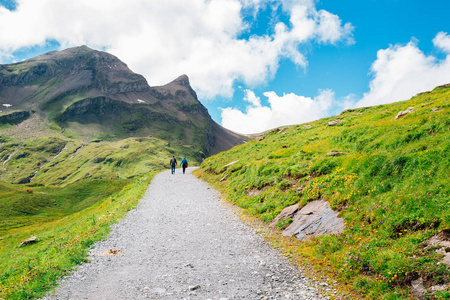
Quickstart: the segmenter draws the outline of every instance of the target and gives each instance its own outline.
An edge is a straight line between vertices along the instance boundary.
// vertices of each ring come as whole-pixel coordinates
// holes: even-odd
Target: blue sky
[[[450,82],[450,23],[447,19],[450,6],[449,0],[367,0],[363,1],[347,0],[280,0],[276,1],[260,0],[132,0],[94,0],[63,1],[53,0],[23,0],[18,3],[11,0],[0,0],[0,63],[12,63],[49,51],[85,44],[95,49],[107,51],[117,56],[134,71],[145,76],[151,86],[164,84],[183,74],[187,74],[200,99],[215,120],[228,128],[241,133],[253,133],[284,125],[297,124],[336,114],[346,108],[382,104],[407,99],[419,92]]]

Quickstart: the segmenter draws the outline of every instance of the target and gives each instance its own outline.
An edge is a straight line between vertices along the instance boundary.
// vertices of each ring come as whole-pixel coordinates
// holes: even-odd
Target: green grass
[[[386,105],[347,111],[338,116],[309,123],[312,129],[305,129],[300,125],[270,132],[260,141],[255,140],[207,159],[202,165],[198,174],[221,190],[229,200],[246,209],[247,213],[269,222],[285,207],[297,203],[302,206],[313,200],[326,199],[345,221],[347,227],[341,234],[334,236],[323,236],[301,244],[296,251],[307,258],[321,261],[332,274],[365,296],[374,299],[407,299],[412,297],[408,287],[413,279],[422,277],[428,286],[450,282],[449,266],[438,264],[440,256],[422,244],[440,231],[450,229],[450,111],[450,88],[436,88],[433,92],[420,94],[408,101]],[[414,112],[395,121],[396,114],[412,105]],[[328,122],[338,118],[344,121],[336,126],[328,126]],[[331,151],[346,152],[340,156],[326,156]],[[240,161],[226,170],[223,166],[236,160]],[[249,191],[260,190],[258,195],[248,196]],[[438,296],[448,299],[448,291]],[[300,187],[304,193],[297,192]],[[439,111],[431,112],[436,107]]]
[[[167,168],[171,156],[186,156],[193,166],[201,159],[201,153],[192,146],[182,144],[176,141],[170,143],[161,139],[150,137],[129,138],[117,141],[98,139],[89,143],[67,138],[49,137],[19,142],[12,137],[2,137],[3,143],[0,148],[0,299],[31,299],[41,297],[56,285],[56,280],[70,271],[72,267],[86,260],[87,252],[93,243],[103,238],[109,231],[110,225],[116,222],[138,203],[155,173]],[[40,242],[19,248],[20,241],[36,235]]]
[[[156,138],[142,137],[144,138],[130,138],[117,141],[104,141],[99,139],[94,142],[86,143],[77,140],[56,138],[45,138],[20,142],[9,141],[0,146],[0,162],[1,181],[11,183],[26,183],[52,185],[59,186],[88,179],[112,179],[116,180],[127,179],[146,174],[151,171],[160,170],[168,167],[168,161],[172,155],[181,156],[186,156],[188,160],[194,163],[201,160],[201,154],[194,146],[183,145],[176,141],[169,143],[167,141]],[[7,171],[1,169],[2,164]]]
[[[100,201],[121,190],[128,182],[124,180],[87,180],[69,184],[63,187],[41,186],[32,187],[26,186],[9,185],[4,183],[0,183],[1,188],[0,197],[0,238],[5,235],[11,233],[13,229],[20,229],[31,224],[40,224],[78,212],[93,205],[98,201]]]
[[[57,218],[52,221],[46,218],[42,221],[38,221],[19,230],[12,230],[6,235],[0,236],[0,298],[9,299],[30,299],[43,297],[47,291],[56,286],[56,280],[70,271],[72,267],[86,261],[87,253],[92,244],[101,239],[109,232],[111,224],[115,223],[134,207],[143,196],[153,175],[149,175],[136,180],[111,193],[107,198],[104,193],[98,196],[96,202],[88,207],[83,209],[75,204],[71,207],[75,210],[66,216]],[[39,241],[19,248],[20,241],[35,235]],[[58,196],[63,197],[64,193],[69,191],[63,189]],[[89,186],[89,182],[84,184]]]

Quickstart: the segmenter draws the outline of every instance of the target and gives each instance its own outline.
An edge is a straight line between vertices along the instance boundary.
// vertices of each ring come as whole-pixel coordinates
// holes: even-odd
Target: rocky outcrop
[[[450,230],[443,230],[438,234],[434,236],[429,240],[426,243],[427,248],[431,248],[430,247],[434,248],[437,253],[443,255],[441,262],[450,266]]]
[[[235,161],[234,161],[224,166],[223,167],[224,171],[225,170],[229,167],[239,162],[239,160]]]
[[[299,204],[295,204],[287,207],[282,210],[278,216],[274,219],[273,220],[269,226],[273,228],[278,224],[278,222],[282,220],[283,219],[289,219],[293,218],[298,211],[299,209]]]
[[[30,244],[38,242],[38,240],[36,236],[32,236],[34,237],[31,237],[20,242],[22,243],[19,244],[19,248],[20,247]]]
[[[0,122],[1,124],[12,123],[19,123],[23,121],[28,118],[29,118],[30,114],[30,112],[26,111],[17,111],[19,112],[15,112],[8,114],[0,116]]]
[[[344,121],[340,119],[339,119],[332,121],[328,122],[329,127],[330,126],[334,126]]]
[[[340,152],[330,151],[332,152],[328,152],[327,155],[328,156],[339,156],[347,154],[346,152]]]
[[[320,236],[326,234],[341,233],[345,227],[344,220],[338,217],[338,213],[332,210],[327,201],[322,200],[318,200],[309,203],[299,210],[298,211],[298,206],[291,206],[284,209],[277,218],[275,218],[271,225],[273,227],[281,220],[287,218],[292,218],[293,220],[291,224],[282,232],[283,235],[288,236],[293,236],[300,240],[304,240],[314,236]]]
[[[395,118],[395,120],[396,120],[408,114],[413,112],[414,108],[415,107],[409,107],[408,109],[404,111],[400,111]]]

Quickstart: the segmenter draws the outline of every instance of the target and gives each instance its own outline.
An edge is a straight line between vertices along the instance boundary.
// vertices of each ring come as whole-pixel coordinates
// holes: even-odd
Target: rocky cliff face
[[[175,140],[192,145],[207,156],[244,142],[246,138],[224,129],[212,120],[206,108],[198,101],[196,93],[191,87],[187,76],[183,75],[164,86],[150,87],[144,77],[131,71],[126,64],[113,55],[83,46],[60,51],[50,52],[22,62],[8,65],[0,65],[0,104],[8,105],[8,112],[0,113],[0,120],[10,120],[7,115],[20,111],[22,119],[28,118],[30,111],[35,111],[37,116],[32,119],[45,123],[55,122],[62,132],[71,132],[74,137],[92,138],[102,133],[117,139],[133,136],[155,136],[169,140]]]

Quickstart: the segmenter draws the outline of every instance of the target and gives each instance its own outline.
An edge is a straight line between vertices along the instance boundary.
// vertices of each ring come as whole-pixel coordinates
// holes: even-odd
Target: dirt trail
[[[130,212],[125,219],[115,226],[107,240],[97,243],[91,251],[91,262],[81,266],[70,276],[64,279],[54,295],[43,299],[242,299],[329,299],[320,295],[317,289],[318,284],[311,282],[298,273],[298,270],[290,265],[258,235],[232,212],[228,206],[221,202],[218,194],[208,185],[190,174],[190,167],[184,176],[178,168],[174,176],[168,171],[156,176],[138,207]]]

